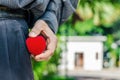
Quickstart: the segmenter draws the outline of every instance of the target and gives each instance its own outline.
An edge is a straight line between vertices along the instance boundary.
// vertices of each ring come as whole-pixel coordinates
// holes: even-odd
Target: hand
[[[29,37],[35,37],[41,34],[45,37],[47,42],[47,46],[46,50],[42,53],[38,55],[35,56],[31,55],[36,61],[38,61],[49,60],[50,58],[53,54],[56,48],[57,42],[57,38],[50,28],[48,26],[46,22],[42,20],[38,20],[35,24],[31,31],[30,30]]]

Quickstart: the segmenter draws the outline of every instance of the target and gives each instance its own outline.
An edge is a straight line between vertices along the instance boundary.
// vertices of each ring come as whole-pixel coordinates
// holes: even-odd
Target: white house
[[[60,67],[59,65],[59,69],[64,70],[66,67],[69,70],[81,69],[89,71],[97,71],[102,70],[103,66],[103,41],[107,40],[106,39],[106,37],[104,36],[72,36],[74,37],[70,36],[68,37],[61,37],[61,40],[63,40],[67,39],[66,48],[67,49],[63,49],[62,57]],[[62,46],[65,47],[65,46],[66,45]]]

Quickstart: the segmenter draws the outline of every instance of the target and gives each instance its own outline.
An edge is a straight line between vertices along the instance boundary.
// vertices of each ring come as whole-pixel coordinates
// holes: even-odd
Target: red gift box
[[[28,50],[31,54],[36,55],[41,54],[46,48],[46,41],[44,37],[42,36],[39,36],[35,37],[30,37],[26,39],[26,43]]]

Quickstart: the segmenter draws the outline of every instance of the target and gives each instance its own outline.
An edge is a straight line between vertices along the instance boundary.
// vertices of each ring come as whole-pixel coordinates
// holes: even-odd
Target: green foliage
[[[61,76],[55,75],[49,75],[43,78],[45,79],[42,80],[76,80],[72,77]]]
[[[106,27],[110,27],[110,24],[111,26],[113,22],[117,20],[120,15],[119,12],[120,14],[120,8],[119,1],[116,1],[116,4],[115,1],[105,0],[97,0],[91,1],[93,0],[80,0],[80,4],[77,10],[77,12],[82,19],[85,20],[92,18],[93,18],[93,20],[95,25],[101,25],[101,24],[105,26]]]
[[[87,20],[83,22],[77,21],[74,27],[75,31],[77,31],[79,35],[84,35],[88,32],[91,32],[94,27],[93,20]]]

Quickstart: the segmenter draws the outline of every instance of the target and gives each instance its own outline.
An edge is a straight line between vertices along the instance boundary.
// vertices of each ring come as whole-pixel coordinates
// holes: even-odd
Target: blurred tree
[[[120,52],[116,49],[111,47],[116,41],[120,39],[120,35],[119,37],[120,31],[120,7],[119,3],[120,5],[120,0],[80,0],[79,6],[78,7],[76,11],[77,12],[73,14],[68,21],[63,24],[60,28],[58,32],[58,34],[62,35],[66,35],[67,34],[69,36],[77,36],[75,35],[79,36],[94,35],[103,35],[108,37],[108,39],[105,43],[105,52],[108,52],[104,54],[108,54],[109,52],[109,57],[110,59],[114,58],[115,61],[118,60],[119,56],[117,55],[120,54]],[[116,63],[115,65],[117,65]]]

